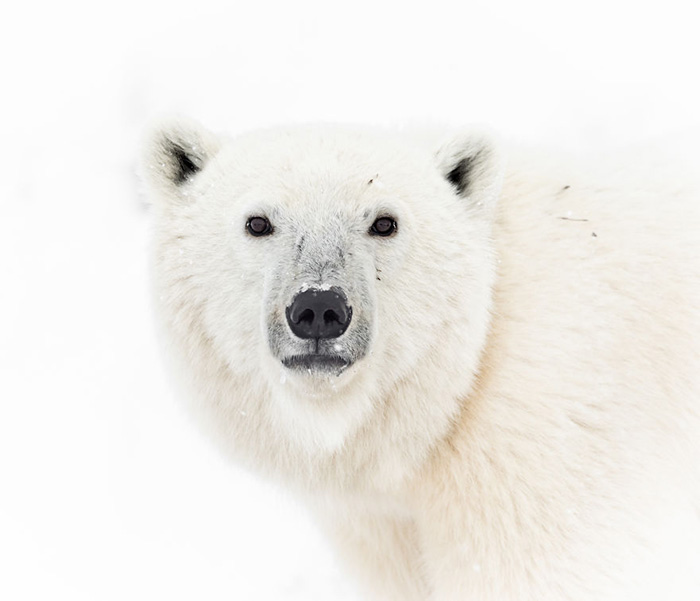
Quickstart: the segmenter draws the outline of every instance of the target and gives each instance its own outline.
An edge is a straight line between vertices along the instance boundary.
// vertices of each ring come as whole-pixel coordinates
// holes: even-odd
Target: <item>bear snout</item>
[[[323,290],[312,288],[298,293],[286,310],[286,316],[288,324],[293,334],[299,338],[306,339],[330,339],[339,337],[347,330],[352,318],[352,309],[347,303],[346,296],[341,288],[333,287],[328,290]]]

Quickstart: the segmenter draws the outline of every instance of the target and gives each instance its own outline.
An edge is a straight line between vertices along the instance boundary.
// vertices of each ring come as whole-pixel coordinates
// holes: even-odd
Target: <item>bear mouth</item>
[[[317,354],[298,354],[282,359],[282,364],[287,368],[300,371],[310,371],[339,374],[347,368],[353,363],[347,358],[339,355]]]

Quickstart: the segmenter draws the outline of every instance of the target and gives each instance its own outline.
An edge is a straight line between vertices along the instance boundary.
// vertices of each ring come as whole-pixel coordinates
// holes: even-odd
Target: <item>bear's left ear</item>
[[[215,136],[195,121],[182,118],[172,118],[155,124],[147,133],[143,146],[141,173],[142,178],[152,193],[164,194],[167,198],[177,194],[191,182],[197,178],[220,148],[220,142]]]
[[[482,210],[492,217],[501,189],[505,167],[503,158],[497,147],[497,143],[491,135],[479,133],[463,133],[455,136],[441,145],[437,153],[437,164],[442,174],[453,186],[457,195],[465,199],[469,205]]]

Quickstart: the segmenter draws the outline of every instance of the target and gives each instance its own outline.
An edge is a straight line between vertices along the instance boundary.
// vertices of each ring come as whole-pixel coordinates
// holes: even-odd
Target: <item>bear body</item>
[[[697,184],[674,173],[661,178],[589,173],[526,153],[513,153],[506,162],[487,136],[466,132],[434,143],[426,137],[323,126],[257,132],[230,139],[215,136],[194,123],[179,121],[156,127],[146,146],[144,174],[155,213],[154,273],[160,317],[176,369],[196,415],[230,457],[290,487],[307,501],[350,571],[375,599],[448,601],[700,599],[700,201]]]

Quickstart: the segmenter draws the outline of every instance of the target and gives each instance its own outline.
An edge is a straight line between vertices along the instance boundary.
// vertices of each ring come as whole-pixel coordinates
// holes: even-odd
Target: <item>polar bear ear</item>
[[[141,171],[145,183],[156,192],[160,192],[169,195],[176,193],[197,177],[220,148],[220,142],[215,136],[193,120],[178,118],[165,120],[155,124],[146,135]]]
[[[441,145],[437,153],[438,166],[444,176],[453,186],[457,195],[467,200],[470,206],[480,207],[492,214],[501,190],[504,171],[504,162],[493,136],[481,133],[464,133],[453,137]]]

